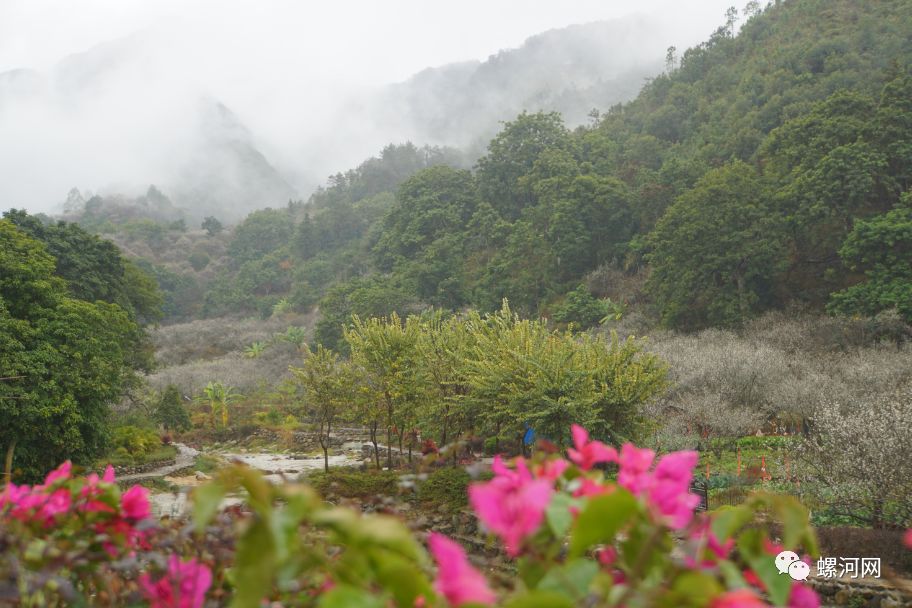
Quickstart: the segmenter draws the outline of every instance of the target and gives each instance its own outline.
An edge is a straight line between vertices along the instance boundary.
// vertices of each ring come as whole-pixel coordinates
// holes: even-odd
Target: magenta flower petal
[[[596,463],[617,462],[618,456],[616,450],[598,441],[590,441],[588,432],[579,425],[574,424],[571,428],[571,432],[575,448],[568,449],[568,457],[583,470],[590,470]]]
[[[44,485],[49,486],[59,480],[65,480],[69,478],[71,473],[72,467],[71,463],[68,459],[56,469],[47,475]]]
[[[553,482],[547,479],[534,479],[528,469],[523,459],[517,459],[517,471],[509,470],[497,457],[494,462],[495,478],[488,482],[472,484],[469,489],[470,501],[477,516],[489,530],[500,537],[504,544],[508,554],[514,557],[519,554],[522,541],[538,529],[544,518],[544,513],[553,493]]]
[[[497,597],[490,589],[483,575],[470,564],[463,549],[459,544],[440,534],[432,532],[429,537],[429,543],[430,549],[438,566],[438,576],[434,583],[435,590],[446,598],[447,602],[455,607],[469,602],[485,605],[493,605]]]
[[[792,584],[787,604],[788,608],[820,608],[820,601],[818,596],[814,590],[803,584],[797,582]]]
[[[149,492],[146,488],[136,485],[128,489],[121,497],[121,506],[124,516],[136,520],[144,519],[150,517],[151,513],[149,498]]]
[[[205,601],[205,594],[212,582],[212,574],[208,567],[198,563],[194,558],[184,562],[176,555],[172,555],[169,559],[167,572],[166,576],[154,582],[149,574],[144,574],[139,577],[138,581],[140,589],[151,608],[202,608]]]

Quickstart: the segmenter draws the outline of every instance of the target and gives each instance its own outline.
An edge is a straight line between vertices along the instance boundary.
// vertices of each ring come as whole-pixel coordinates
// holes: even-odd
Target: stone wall
[[[862,606],[866,608],[896,608],[912,606],[912,581],[898,581],[895,585],[886,579],[858,580],[821,579],[817,578],[808,580],[821,597],[821,601],[824,606]],[[906,586],[905,590],[900,586]]]

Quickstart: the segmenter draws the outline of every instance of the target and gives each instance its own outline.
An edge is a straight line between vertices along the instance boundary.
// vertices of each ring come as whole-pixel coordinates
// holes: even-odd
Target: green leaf
[[[705,573],[692,571],[684,573],[675,580],[670,593],[667,598],[667,606],[677,608],[685,606],[705,606],[709,604],[711,599],[723,590],[713,577]]]
[[[737,541],[737,546],[740,553],[751,568],[765,585],[768,594],[773,604],[777,606],[783,606],[787,600],[791,587],[792,578],[787,574],[780,574],[776,568],[774,556],[768,555],[763,544],[764,534],[762,530],[750,529],[741,534]]]
[[[559,492],[555,494],[546,510],[546,519],[549,526],[554,534],[557,538],[563,538],[569,530],[573,520],[573,516],[570,507],[579,505],[580,501],[563,492]]]
[[[712,517],[711,528],[713,533],[720,542],[723,542],[730,538],[742,527],[752,520],[754,514],[752,509],[744,504],[739,506],[727,506],[721,507],[712,513]]]
[[[544,577],[538,585],[538,589],[544,591],[554,591],[573,597],[578,601],[583,599],[587,594],[591,584],[599,570],[598,564],[591,560],[581,558],[572,560],[556,568],[552,568]]]
[[[221,503],[226,493],[225,487],[221,483],[213,482],[197,487],[193,493],[193,516],[194,522],[197,532],[202,532],[218,511]]]
[[[525,593],[511,600],[505,604],[504,608],[574,608],[574,602],[566,596],[552,591],[535,591]]]
[[[415,599],[420,596],[429,597],[433,595],[430,584],[426,578],[415,564],[397,555],[391,554],[387,551],[374,551],[377,574],[377,579],[383,587],[391,592],[398,606],[414,606]]]
[[[246,531],[237,543],[235,575],[236,588],[231,604],[232,608],[258,608],[263,598],[267,596],[271,590],[274,573],[276,569],[275,559],[276,549],[271,531],[265,520],[257,518]]]
[[[593,545],[613,542],[617,533],[637,510],[638,504],[636,500],[628,491],[619,488],[609,494],[598,496],[590,500],[577,518],[573,525],[570,544],[570,556],[580,556]]]
[[[385,604],[380,597],[367,591],[348,586],[337,586],[320,597],[317,605],[321,608],[384,608]]]

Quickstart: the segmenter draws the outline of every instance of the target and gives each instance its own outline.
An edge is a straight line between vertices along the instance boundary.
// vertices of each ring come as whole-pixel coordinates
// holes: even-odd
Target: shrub
[[[435,506],[446,511],[455,511],[466,507],[468,503],[467,496],[467,489],[471,479],[469,473],[462,467],[446,467],[444,468],[436,469],[423,481],[418,485],[418,497],[421,501],[430,503]]]
[[[566,295],[562,303],[554,310],[553,317],[554,321],[566,325],[571,323],[579,329],[585,329],[596,325],[604,318],[614,311],[610,303],[593,297],[587,288],[581,286]]]
[[[358,498],[373,499],[379,496],[395,496],[398,492],[398,476],[396,472],[371,470],[365,471],[349,468],[336,468],[326,472],[313,472],[308,477],[308,481],[317,491],[326,496],[336,496],[344,498]]]
[[[176,386],[169,384],[163,392],[159,401],[153,413],[155,421],[162,425],[166,430],[181,431],[185,431],[191,429],[191,422],[189,414],[183,404],[182,395]]]
[[[194,270],[198,272],[205,268],[209,264],[210,260],[209,256],[203,251],[195,251],[189,256],[188,260]]]
[[[132,426],[122,426],[114,429],[112,440],[113,447],[121,454],[120,450],[124,451],[130,456],[134,458],[145,456],[161,446],[160,436],[155,431]]]

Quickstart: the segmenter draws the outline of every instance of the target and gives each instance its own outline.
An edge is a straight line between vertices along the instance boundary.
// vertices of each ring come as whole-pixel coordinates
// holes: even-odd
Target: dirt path
[[[163,477],[181,469],[192,466],[199,451],[183,444],[175,443],[174,446],[179,450],[174,463],[157,468],[146,472],[118,477],[118,481],[133,481],[146,478]]]

